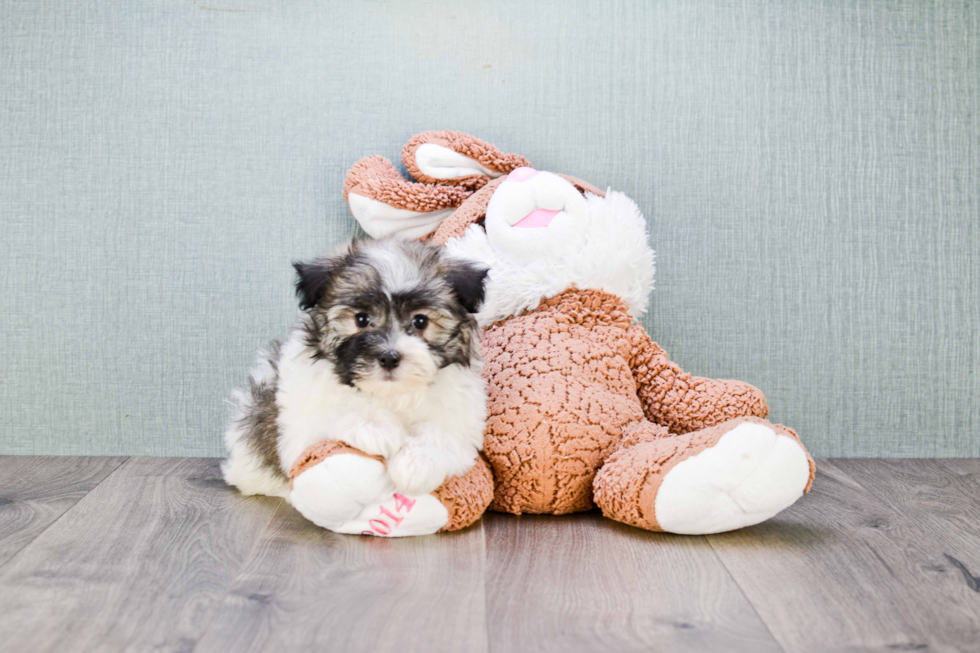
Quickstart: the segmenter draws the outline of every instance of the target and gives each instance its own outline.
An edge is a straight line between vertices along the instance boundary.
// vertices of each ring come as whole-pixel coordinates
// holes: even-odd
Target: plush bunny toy
[[[564,514],[599,507],[607,517],[648,530],[690,534],[716,533],[759,523],[795,502],[810,487],[816,467],[793,430],[765,421],[768,409],[762,392],[747,383],[694,377],[682,371],[635,321],[645,311],[654,276],[654,259],[640,210],[626,195],[611,191],[605,193],[578,179],[533,169],[524,157],[502,153],[490,144],[456,131],[417,134],[403,149],[403,162],[417,182],[406,181],[382,156],[360,160],[348,174],[343,195],[368,235],[422,238],[447,247],[455,255],[480,262],[489,268],[485,302],[480,312],[489,396],[484,456],[465,477],[451,479],[434,493],[446,510],[436,510],[425,527],[394,535],[460,528],[477,519],[493,491],[490,509],[502,512]],[[351,474],[339,474],[330,489],[302,498],[307,504],[318,501],[328,506],[362,492],[342,485]],[[374,503],[394,502],[389,485],[359,502],[371,513]],[[294,484],[309,465],[332,464],[321,452],[293,471]],[[320,449],[345,446],[323,442]]]

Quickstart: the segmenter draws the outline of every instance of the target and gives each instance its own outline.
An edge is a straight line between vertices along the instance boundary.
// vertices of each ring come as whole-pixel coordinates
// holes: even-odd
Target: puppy
[[[486,270],[471,263],[449,258],[444,250],[409,241],[356,241],[336,255],[297,265],[296,291],[303,314],[285,342],[275,341],[260,354],[247,386],[234,391],[231,399],[233,415],[224,437],[229,454],[222,467],[226,482],[245,493],[288,497],[288,472],[303,450],[323,439],[340,440],[364,452],[384,457],[394,488],[406,495],[423,495],[437,488],[447,477],[464,473],[473,465],[482,446],[486,414],[486,396],[475,315],[483,301]]]

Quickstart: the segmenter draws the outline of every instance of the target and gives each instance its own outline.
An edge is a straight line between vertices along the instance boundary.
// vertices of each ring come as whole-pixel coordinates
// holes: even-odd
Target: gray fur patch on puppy
[[[275,339],[267,349],[259,353],[259,362],[250,377],[248,386],[240,389],[236,394],[237,408],[233,426],[239,430],[264,467],[272,474],[281,473],[281,467],[277,448],[278,436],[277,420],[279,411],[275,399],[281,341]],[[266,374],[260,374],[264,370],[268,370]]]

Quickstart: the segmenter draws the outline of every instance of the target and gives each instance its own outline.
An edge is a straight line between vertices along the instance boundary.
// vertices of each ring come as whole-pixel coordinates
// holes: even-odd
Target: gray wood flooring
[[[980,651],[980,460],[821,460],[813,492],[772,521],[740,531],[704,538],[649,533],[610,522],[593,513],[562,517],[516,517],[492,514],[462,533],[400,540],[335,535],[311,525],[280,499],[242,497],[222,484],[216,459],[0,457],[0,652],[177,651],[181,652],[336,651],[501,651],[754,651]]]

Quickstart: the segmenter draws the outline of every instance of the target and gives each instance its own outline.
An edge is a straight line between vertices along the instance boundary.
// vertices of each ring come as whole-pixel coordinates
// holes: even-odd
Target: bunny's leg
[[[479,519],[492,498],[492,477],[485,461],[479,456],[473,467],[463,475],[449,478],[431,494],[408,496],[397,493],[388,475],[383,458],[368,455],[339,441],[322,441],[307,449],[293,465],[288,499],[304,517],[320,526],[339,533],[366,534],[390,537],[421,535],[462,529]]]
[[[594,500],[607,517],[648,530],[687,534],[707,534],[733,530],[762,522],[795,502],[810,486],[815,470],[814,463],[792,430],[756,417],[743,417],[683,435],[668,434],[665,428],[645,421],[627,431],[623,444],[603,465],[594,480]]]

